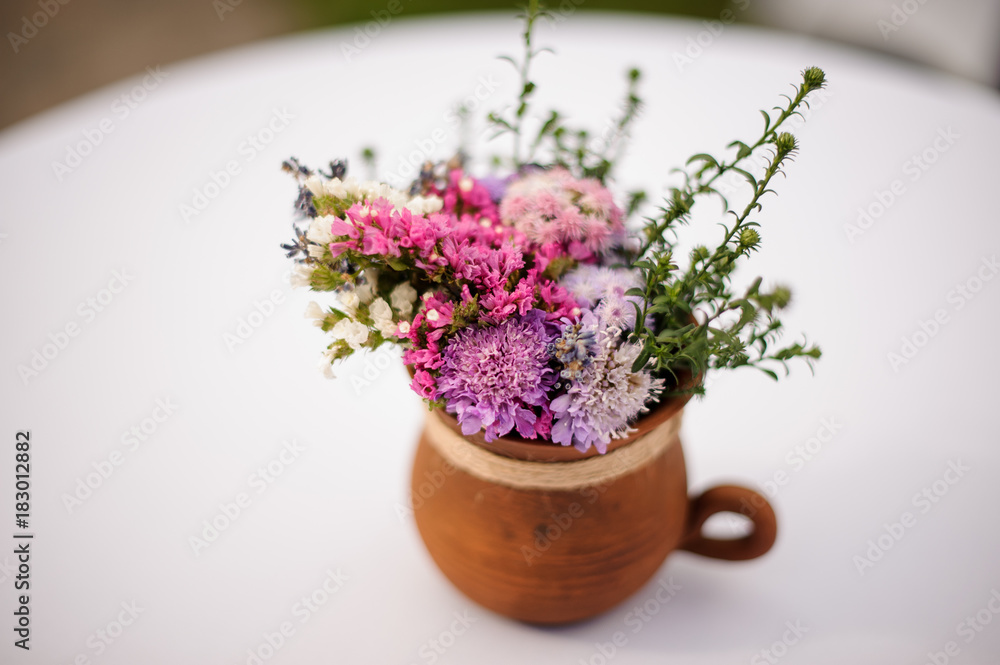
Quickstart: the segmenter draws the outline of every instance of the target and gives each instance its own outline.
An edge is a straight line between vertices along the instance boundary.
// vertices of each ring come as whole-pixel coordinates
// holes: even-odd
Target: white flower
[[[378,298],[369,306],[369,311],[373,319],[377,320],[379,319],[392,318],[392,311],[388,303],[382,298]]]
[[[378,298],[373,302],[369,308],[369,312],[373,320],[374,326],[385,338],[394,334],[396,330],[396,325],[393,319],[392,309],[384,299]]]
[[[359,192],[364,199],[371,199],[378,198],[383,186],[383,184],[376,181],[366,181],[359,184]]]
[[[342,311],[350,316],[354,316],[361,301],[357,291],[348,291],[338,296]]]
[[[371,302],[374,296],[371,284],[366,282],[354,290],[360,303],[367,304]]]
[[[440,319],[440,315],[438,311],[434,309],[429,309],[426,313],[426,317],[428,321],[435,322]]]
[[[311,286],[311,278],[313,271],[312,266],[302,263],[297,263],[291,272],[290,283],[293,288],[306,287]]]
[[[324,194],[332,197],[336,199],[346,199],[349,195],[347,184],[338,178],[334,178],[324,184]]]
[[[322,327],[323,322],[327,316],[317,302],[311,301],[307,306],[304,315],[305,318],[313,319],[313,323],[318,327]]]
[[[344,340],[353,350],[358,351],[361,347],[368,339],[369,331],[368,327],[361,323],[350,319],[341,319],[331,330],[331,334],[335,340]]]
[[[414,214],[423,215],[431,214],[440,211],[443,207],[443,201],[440,197],[434,196],[422,197],[424,196],[416,196],[408,201],[405,206]]]
[[[460,180],[459,185],[459,189],[464,192],[470,192],[473,188],[474,183],[472,179],[468,177],[465,177]]]
[[[373,181],[358,182],[354,178],[349,178],[343,182],[345,194],[352,198],[369,202],[382,198],[388,200],[393,207],[402,208],[407,204],[409,197],[402,192],[384,183]]]
[[[333,371],[332,367],[334,352],[333,350],[326,350],[321,356],[319,363],[319,367],[325,378],[330,379],[336,378]]]
[[[318,175],[312,175],[305,180],[304,184],[314,196],[322,196],[324,193],[324,183]]]
[[[405,321],[401,321],[398,325],[397,332],[397,336],[407,334],[410,330],[411,327],[409,322]]]
[[[413,305],[417,298],[417,291],[411,286],[409,282],[402,282],[394,288],[390,294],[390,301],[393,308],[399,312],[401,317],[405,318],[409,318],[413,310]]]
[[[336,217],[329,215],[325,216],[313,218],[306,236],[308,240],[324,247],[330,244],[333,240],[331,229],[332,223]]]

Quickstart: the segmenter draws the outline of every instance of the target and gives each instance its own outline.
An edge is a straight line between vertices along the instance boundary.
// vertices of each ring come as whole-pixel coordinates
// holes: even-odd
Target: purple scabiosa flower
[[[549,366],[548,345],[554,336],[546,326],[544,311],[532,310],[523,316],[513,316],[495,326],[461,329],[450,339],[443,355],[444,361],[437,383],[438,396],[446,401],[446,411],[456,414],[464,434],[469,435],[484,429],[486,441],[491,441],[515,429],[524,438],[535,438],[539,433],[536,423],[539,409],[543,410],[548,402],[546,392],[556,381],[556,374]]]
[[[629,423],[646,410],[645,403],[663,388],[663,380],[653,378],[649,371],[631,372],[631,366],[641,350],[641,345],[622,341],[615,329],[599,329],[596,333],[596,353],[582,370],[579,378],[571,382],[566,392],[552,401],[550,405],[554,419],[551,435],[552,440],[565,446],[573,445],[583,453],[593,445],[601,454],[605,453],[612,438],[623,438],[629,431]]]

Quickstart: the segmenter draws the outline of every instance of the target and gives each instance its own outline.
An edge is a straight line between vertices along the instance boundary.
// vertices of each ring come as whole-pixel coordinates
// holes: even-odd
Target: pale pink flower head
[[[500,219],[503,223],[520,231],[534,247],[555,243],[560,245],[565,253],[585,262],[621,243],[624,237],[624,216],[609,190],[596,179],[576,179],[563,167],[548,170],[533,171],[512,182],[508,188],[499,208]]]

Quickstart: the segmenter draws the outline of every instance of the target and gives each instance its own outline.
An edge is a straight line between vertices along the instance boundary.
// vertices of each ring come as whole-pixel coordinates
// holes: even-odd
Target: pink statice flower
[[[546,312],[546,318],[550,321],[557,321],[563,319],[576,320],[580,317],[582,310],[576,299],[566,288],[555,282],[546,280],[538,286],[538,295],[540,303],[538,307]]]
[[[403,363],[414,368],[415,375],[410,387],[416,392],[432,402],[438,398],[437,377],[445,362],[440,349],[453,318],[455,303],[442,292],[427,294],[419,311],[405,332],[400,331],[396,336],[409,343],[403,355]]]
[[[335,258],[348,251],[352,251],[364,256],[391,258],[405,257],[412,265],[431,276],[438,275],[447,263],[438,250],[441,240],[448,235],[451,224],[447,215],[436,213],[425,215],[417,214],[406,208],[397,208],[386,198],[379,198],[369,202],[359,202],[352,205],[345,213],[344,218],[334,218],[331,224],[332,241],[328,247]]]
[[[498,210],[489,187],[481,181],[472,177],[460,169],[454,169],[449,173],[447,186],[444,191],[438,193],[444,202],[444,212],[449,213],[460,219],[468,215],[475,221],[485,218],[494,222],[499,220]]]

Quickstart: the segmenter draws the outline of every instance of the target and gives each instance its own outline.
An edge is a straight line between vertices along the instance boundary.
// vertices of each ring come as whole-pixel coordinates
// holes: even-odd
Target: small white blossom
[[[308,247],[308,255],[312,258],[317,259],[321,259],[327,246],[311,244]]]
[[[324,184],[324,194],[337,199],[344,199],[349,196],[349,192],[345,182],[342,181],[338,178],[334,178]]]
[[[465,177],[460,180],[459,185],[460,190],[464,192],[470,192],[473,188],[474,183],[472,179],[468,177]]]
[[[324,184],[321,178],[317,175],[312,175],[305,180],[304,184],[314,196],[322,196],[324,193]]]
[[[319,245],[326,246],[330,244],[333,240],[331,229],[332,223],[335,219],[334,216],[328,215],[327,216],[317,217],[312,220],[306,236],[308,240]]]
[[[374,326],[385,338],[395,333],[397,327],[393,319],[392,309],[384,299],[378,297],[371,305],[369,309],[370,314],[373,320]]]
[[[438,311],[434,309],[429,309],[426,313],[426,317],[428,321],[435,322],[440,319],[440,315]]]
[[[314,326],[321,327],[326,317],[326,315],[317,302],[311,301],[307,306],[304,314],[304,318],[313,319]]]
[[[422,197],[424,196],[416,196],[408,201],[405,207],[415,214],[424,215],[435,213],[440,211],[443,207],[443,201],[440,197],[434,196]]]
[[[357,196],[369,202],[373,202],[377,199],[382,198],[388,200],[392,206],[398,209],[405,207],[410,198],[402,192],[386,184],[375,181],[367,181],[356,185]]]
[[[370,306],[369,311],[373,319],[386,318],[392,318],[392,311],[388,303],[382,298],[378,298]]]
[[[311,277],[313,272],[313,268],[310,265],[302,263],[297,263],[291,272],[290,283],[293,288],[308,287],[311,285]]]
[[[393,308],[399,312],[401,317],[405,318],[409,318],[413,310],[413,305],[417,298],[417,291],[407,282],[402,282],[394,288],[390,294],[390,301]]]
[[[361,302],[360,298],[357,292],[353,291],[349,291],[339,295],[339,300],[342,310],[350,316],[353,317],[356,313],[357,309]]]
[[[353,350],[358,351],[361,347],[368,339],[369,331],[368,327],[361,323],[350,319],[341,319],[331,330],[331,334],[335,340],[344,340]]]
[[[367,304],[371,302],[374,296],[371,284],[366,282],[355,289],[355,293],[356,293],[360,303]]]
[[[409,332],[411,327],[409,322],[405,321],[401,321],[398,325],[397,331],[397,335],[404,335]]]
[[[330,379],[336,378],[332,367],[334,352],[333,350],[326,350],[321,356],[319,363],[319,368],[325,378]]]

